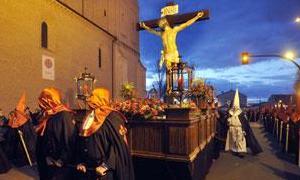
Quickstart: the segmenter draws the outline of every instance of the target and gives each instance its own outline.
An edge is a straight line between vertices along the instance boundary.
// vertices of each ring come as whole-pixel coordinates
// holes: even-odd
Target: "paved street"
[[[263,149],[265,151],[257,156],[247,155],[245,158],[241,159],[228,153],[222,152],[219,159],[214,162],[208,175],[206,180],[242,180],[259,180],[264,179],[273,180],[288,179],[295,180],[300,179],[300,170],[297,166],[290,163],[290,159],[280,152],[280,148],[273,138],[273,137],[265,133],[263,129],[260,125],[255,123],[251,125],[254,132]]]
[[[0,175],[0,180],[37,180],[38,178],[37,174],[36,167],[31,168],[27,167],[22,167],[24,168],[15,168],[11,169],[8,173]]]

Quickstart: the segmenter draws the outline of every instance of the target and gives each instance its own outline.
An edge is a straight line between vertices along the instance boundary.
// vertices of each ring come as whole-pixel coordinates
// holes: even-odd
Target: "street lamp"
[[[300,23],[300,17],[296,17],[295,19],[295,23]]]
[[[282,56],[286,59],[291,60],[295,60],[296,56],[294,52],[290,51],[288,51]]]
[[[257,58],[266,57],[274,57],[283,59],[287,60],[291,62],[300,70],[300,65],[295,61],[296,57],[296,54],[295,53],[291,51],[287,51],[286,53],[282,55],[276,54],[264,54],[256,55],[258,54],[253,55],[255,54],[251,54],[248,52],[242,52],[241,55],[241,63],[244,65],[249,64],[251,56],[252,57],[259,57]]]
[[[249,64],[250,54],[247,52],[242,52],[241,55],[241,61],[243,65],[248,64]]]

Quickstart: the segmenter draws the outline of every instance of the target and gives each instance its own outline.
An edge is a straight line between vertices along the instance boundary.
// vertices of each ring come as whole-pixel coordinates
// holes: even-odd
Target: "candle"
[[[178,82],[178,89],[183,90],[183,78],[180,76],[179,75]]]

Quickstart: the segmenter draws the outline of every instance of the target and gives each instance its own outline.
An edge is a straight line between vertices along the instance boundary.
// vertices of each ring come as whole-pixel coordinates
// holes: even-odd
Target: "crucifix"
[[[161,18],[157,19],[140,22],[137,27],[139,31],[143,30],[147,30],[147,31],[160,37],[162,41],[163,49],[161,53],[160,67],[165,64],[167,71],[167,93],[169,93],[170,89],[170,78],[168,75],[168,73],[171,69],[173,64],[177,64],[181,61],[179,52],[178,52],[176,39],[177,37],[177,33],[188,27],[194,23],[201,20],[205,20],[209,18],[209,10],[202,10],[190,13],[178,15],[178,5],[173,3],[169,3],[166,7],[162,8],[161,13]]]

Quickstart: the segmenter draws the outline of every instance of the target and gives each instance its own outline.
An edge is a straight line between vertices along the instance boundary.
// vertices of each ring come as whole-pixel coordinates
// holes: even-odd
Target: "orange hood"
[[[63,104],[62,104],[61,100],[61,96],[59,91],[55,88],[49,87],[51,88],[46,88],[43,90],[42,91],[38,99],[38,102],[40,107],[44,112],[42,117],[39,123],[36,127],[36,132],[41,136],[43,136],[47,123],[48,120],[51,116],[56,114],[62,111],[67,111],[71,112],[73,110],[71,110]]]
[[[93,91],[91,96],[87,99],[87,103],[91,109],[92,110],[85,118],[80,129],[80,135],[86,137],[91,135],[97,131],[103,124],[107,116],[113,111],[115,111],[109,106],[110,98],[109,91],[106,89],[102,88],[98,88]]]
[[[25,93],[23,93],[19,100],[19,101],[14,111],[11,112],[8,119],[9,119],[8,124],[9,126],[13,128],[17,128],[25,124],[29,119],[28,115],[26,115],[26,111],[25,113],[27,107],[26,104],[26,98]]]

